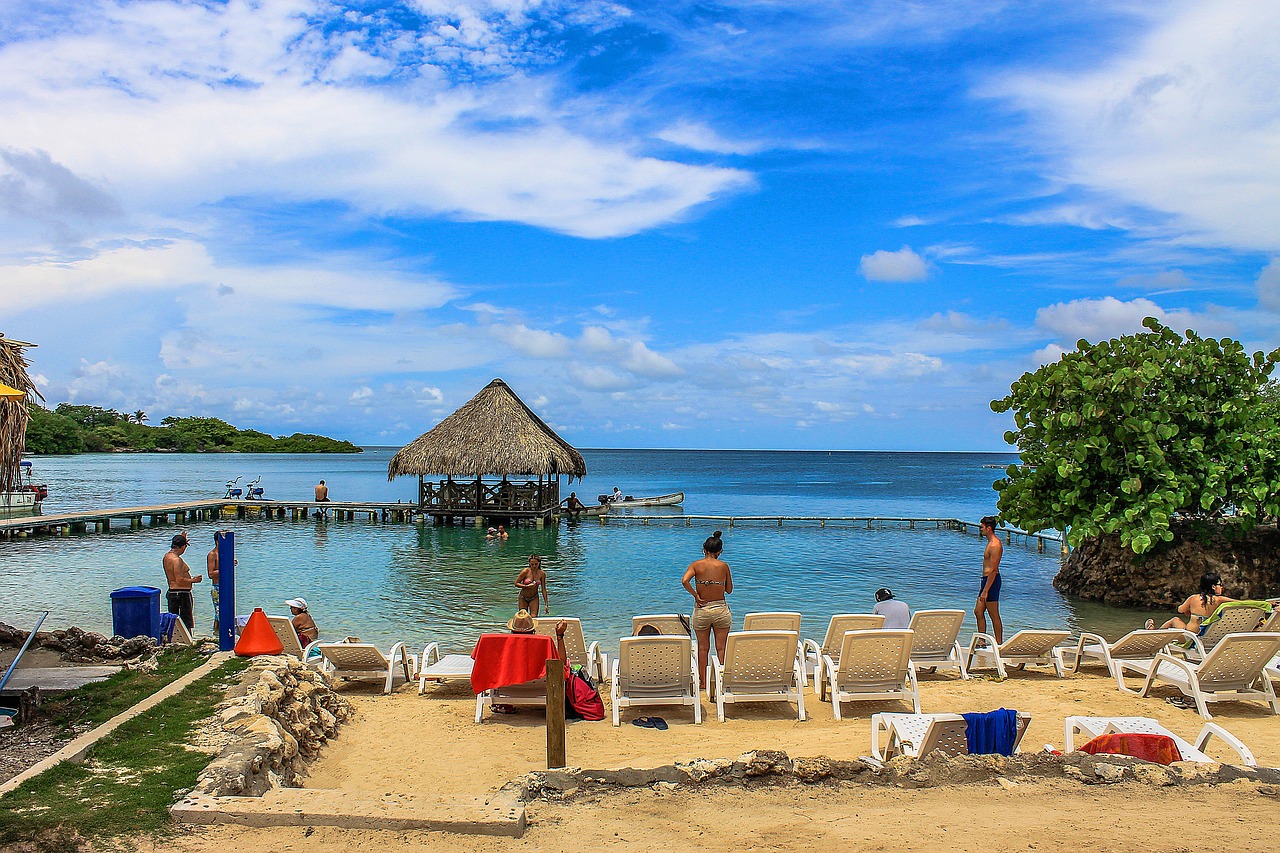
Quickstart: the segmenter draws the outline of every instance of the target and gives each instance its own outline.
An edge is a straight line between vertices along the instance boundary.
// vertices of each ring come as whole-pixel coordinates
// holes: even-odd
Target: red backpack
[[[604,719],[604,707],[603,702],[591,680],[580,667],[566,668],[565,696],[566,708],[566,716],[572,719],[580,719],[588,721],[599,721]]]

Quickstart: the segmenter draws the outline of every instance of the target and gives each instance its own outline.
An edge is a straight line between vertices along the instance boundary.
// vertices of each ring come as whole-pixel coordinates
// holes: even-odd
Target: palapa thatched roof
[[[486,475],[568,475],[571,479],[585,476],[587,466],[581,454],[561,438],[545,423],[500,379],[495,379],[475,396],[434,428],[400,450],[388,465],[388,480],[403,475],[440,475],[471,478]]]
[[[21,457],[25,442],[26,427],[29,418],[28,399],[43,399],[27,374],[27,363],[22,349],[34,345],[8,339],[0,332],[0,382],[27,394],[27,399],[19,400],[0,399],[0,492],[13,490],[19,483]]]

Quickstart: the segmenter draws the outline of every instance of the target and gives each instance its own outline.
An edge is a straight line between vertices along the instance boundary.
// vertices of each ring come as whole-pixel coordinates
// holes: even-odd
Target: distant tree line
[[[350,442],[317,435],[297,433],[286,437],[277,437],[255,430],[241,430],[219,419],[210,417],[165,417],[157,427],[148,425],[145,411],[126,413],[94,406],[63,403],[52,410],[29,403],[30,414],[26,434],[26,451],[32,453],[62,454],[121,451],[146,452],[208,452],[359,453],[362,449]]]

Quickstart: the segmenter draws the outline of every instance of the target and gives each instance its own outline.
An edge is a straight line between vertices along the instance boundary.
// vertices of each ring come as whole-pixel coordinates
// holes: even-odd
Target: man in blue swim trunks
[[[987,633],[986,617],[989,613],[991,618],[993,634],[998,644],[1003,642],[1003,628],[998,605],[1001,583],[999,567],[1003,551],[1003,547],[995,531],[997,520],[995,516],[987,516],[980,520],[980,534],[986,538],[983,561],[980,591],[977,600],[974,612],[979,633]]]

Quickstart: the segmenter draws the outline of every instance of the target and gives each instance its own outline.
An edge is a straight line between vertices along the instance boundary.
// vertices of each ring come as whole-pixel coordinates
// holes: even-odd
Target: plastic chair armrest
[[[1196,749],[1203,752],[1205,746],[1213,736],[1217,736],[1236,751],[1247,766],[1252,767],[1257,767],[1257,763],[1253,754],[1241,740],[1216,723],[1206,722],[1202,728],[1194,744]]]

